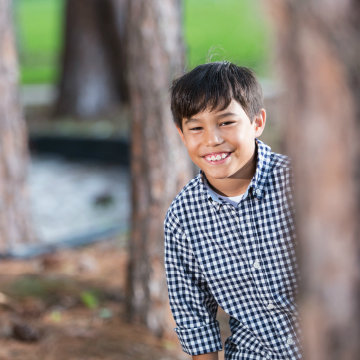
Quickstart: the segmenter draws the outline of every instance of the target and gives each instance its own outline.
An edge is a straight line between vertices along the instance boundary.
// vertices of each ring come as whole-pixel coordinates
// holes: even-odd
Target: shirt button
[[[289,336],[286,341],[287,344],[290,345],[294,345],[295,343],[295,342],[291,336]]]
[[[255,195],[257,196],[261,196],[261,190],[260,189],[256,189],[255,191]]]
[[[269,304],[268,302],[267,308],[268,310],[272,310],[276,308],[276,307],[271,301]]]
[[[255,260],[253,264],[253,268],[259,270],[261,267],[259,260]]]

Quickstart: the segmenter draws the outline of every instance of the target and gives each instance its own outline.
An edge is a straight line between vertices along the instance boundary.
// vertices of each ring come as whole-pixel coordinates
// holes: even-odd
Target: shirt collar
[[[217,195],[214,191],[210,191],[209,185],[207,185],[207,180],[203,171],[201,169],[200,172],[198,176],[198,179],[200,187],[200,193],[208,200],[209,200],[216,209],[218,211],[223,204],[225,202],[220,198]]]
[[[271,148],[258,139],[255,139],[256,143],[257,160],[257,164],[255,174],[251,181],[249,186],[244,196],[247,197],[250,190],[252,190],[253,194],[256,198],[261,199],[264,195],[265,187],[270,168],[271,152]],[[219,206],[225,202],[213,191],[210,191],[207,182],[206,178],[204,173],[200,170],[198,177],[201,191],[206,197],[206,198],[211,200]]]
[[[254,177],[253,177],[249,186],[249,190],[252,187],[254,196],[260,199],[264,196],[264,193],[268,176],[271,168],[270,166],[271,158],[271,148],[260,140],[256,139],[257,157],[257,162],[256,171]]]

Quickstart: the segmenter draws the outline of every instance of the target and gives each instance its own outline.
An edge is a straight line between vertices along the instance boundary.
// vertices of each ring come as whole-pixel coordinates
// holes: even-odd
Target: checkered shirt
[[[301,359],[298,319],[298,314],[295,300],[298,288],[298,268],[296,262],[290,164],[286,156],[271,152],[270,148],[257,139],[257,169],[245,195],[236,207],[209,192],[201,173],[186,185],[173,202],[168,211],[165,221],[165,262],[170,304],[177,327],[176,331],[184,351],[189,354],[195,355],[222,350],[219,326],[216,317],[218,305],[230,316],[231,336],[225,341],[225,359],[230,360],[259,360],[267,359],[278,360]]]

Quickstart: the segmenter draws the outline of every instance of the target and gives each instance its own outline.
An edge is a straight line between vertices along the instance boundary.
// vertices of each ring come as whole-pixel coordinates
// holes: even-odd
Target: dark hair
[[[252,71],[245,67],[241,67],[229,62],[225,61],[223,62],[217,62],[200,65],[177,79],[173,82],[171,90],[171,109],[176,125],[182,130],[182,120],[190,117],[206,109],[212,111],[216,109],[223,110],[230,104],[233,98],[241,105],[252,122],[254,117],[258,114],[263,106],[263,97],[261,87]]]

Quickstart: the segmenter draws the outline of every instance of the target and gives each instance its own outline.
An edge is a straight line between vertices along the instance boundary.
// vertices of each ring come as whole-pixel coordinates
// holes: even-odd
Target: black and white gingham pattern
[[[268,146],[257,140],[257,169],[246,194],[237,207],[210,194],[200,174],[187,185],[174,200],[168,211],[165,222],[165,259],[170,303],[177,326],[176,330],[184,351],[192,355],[216,351],[222,348],[216,316],[218,304],[230,315],[230,327],[233,335],[225,343],[225,358],[229,360],[266,359],[279,360],[302,359],[298,334],[298,316],[295,301],[298,285],[298,272],[295,255],[295,243],[291,186],[291,174],[287,157],[272,152]]]

